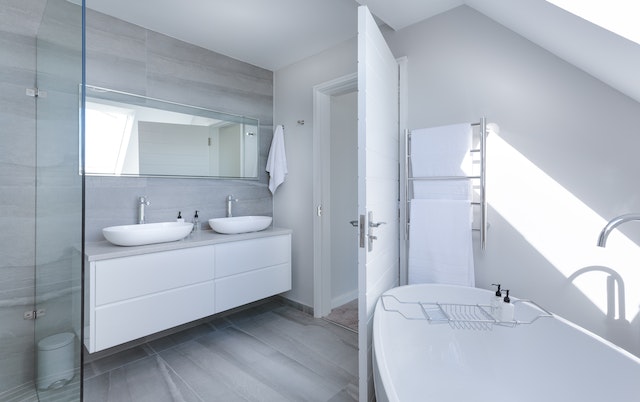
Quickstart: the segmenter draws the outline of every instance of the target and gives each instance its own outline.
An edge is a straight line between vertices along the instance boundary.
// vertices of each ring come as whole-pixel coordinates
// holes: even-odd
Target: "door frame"
[[[313,232],[313,274],[314,282],[313,309],[315,317],[324,317],[331,312],[331,289],[330,242],[331,226],[327,214],[322,214],[322,210],[330,211],[330,197],[331,193],[330,178],[330,140],[331,118],[331,97],[357,91],[357,73],[353,73],[313,86],[313,199],[314,207]]]

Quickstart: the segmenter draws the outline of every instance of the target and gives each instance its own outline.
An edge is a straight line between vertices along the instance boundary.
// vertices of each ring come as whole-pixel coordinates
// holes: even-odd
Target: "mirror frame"
[[[192,178],[222,180],[260,180],[259,166],[260,154],[260,121],[256,118],[223,112],[197,106],[160,99],[111,89],[87,84],[84,89],[84,104],[80,111],[83,115],[83,129],[84,137],[81,143],[81,159],[79,165],[80,174],[88,176],[107,177],[176,178]],[[86,144],[87,140],[86,125],[86,103],[91,101],[92,98],[129,105],[161,110],[176,113],[188,114],[195,117],[202,117],[225,121],[232,123],[248,124],[256,127],[256,142],[257,146],[255,158],[257,167],[255,176],[225,176],[203,175],[169,174],[143,174],[127,173],[117,174],[88,172],[83,159],[86,157]],[[83,89],[81,85],[80,90],[82,95]]]

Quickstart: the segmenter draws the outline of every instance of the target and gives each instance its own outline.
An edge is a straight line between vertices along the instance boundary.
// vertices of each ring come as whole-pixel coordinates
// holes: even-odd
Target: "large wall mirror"
[[[92,86],[86,86],[85,131],[85,174],[90,175],[113,176],[177,176],[231,178],[258,178],[258,135],[259,123],[257,119],[223,113],[205,109]]]

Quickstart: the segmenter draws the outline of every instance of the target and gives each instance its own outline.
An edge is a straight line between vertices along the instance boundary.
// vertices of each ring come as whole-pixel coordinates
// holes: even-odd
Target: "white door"
[[[358,256],[359,317],[359,401],[371,401],[374,394],[371,368],[372,350],[371,330],[375,304],[383,292],[398,285],[399,271],[398,189],[399,182],[398,69],[397,63],[366,6],[360,6],[358,12],[358,211],[361,228],[360,245]]]

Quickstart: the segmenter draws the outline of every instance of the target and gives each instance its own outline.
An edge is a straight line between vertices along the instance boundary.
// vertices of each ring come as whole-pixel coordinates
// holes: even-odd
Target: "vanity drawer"
[[[106,304],[202,282],[213,279],[214,246],[205,246],[167,251],[98,261],[95,262],[95,305],[98,306]]]
[[[220,312],[277,294],[287,291],[291,289],[291,263],[286,263],[239,274],[215,280],[215,302],[216,312]]]
[[[175,289],[157,294],[149,295],[126,301],[95,308],[95,350],[101,350],[170,328],[181,324],[205,317],[214,313],[214,304],[213,300],[214,284],[212,280],[207,282]]]
[[[291,261],[291,235],[282,235],[228,243],[216,245],[215,258],[215,277],[220,278],[266,267],[288,263]]]

